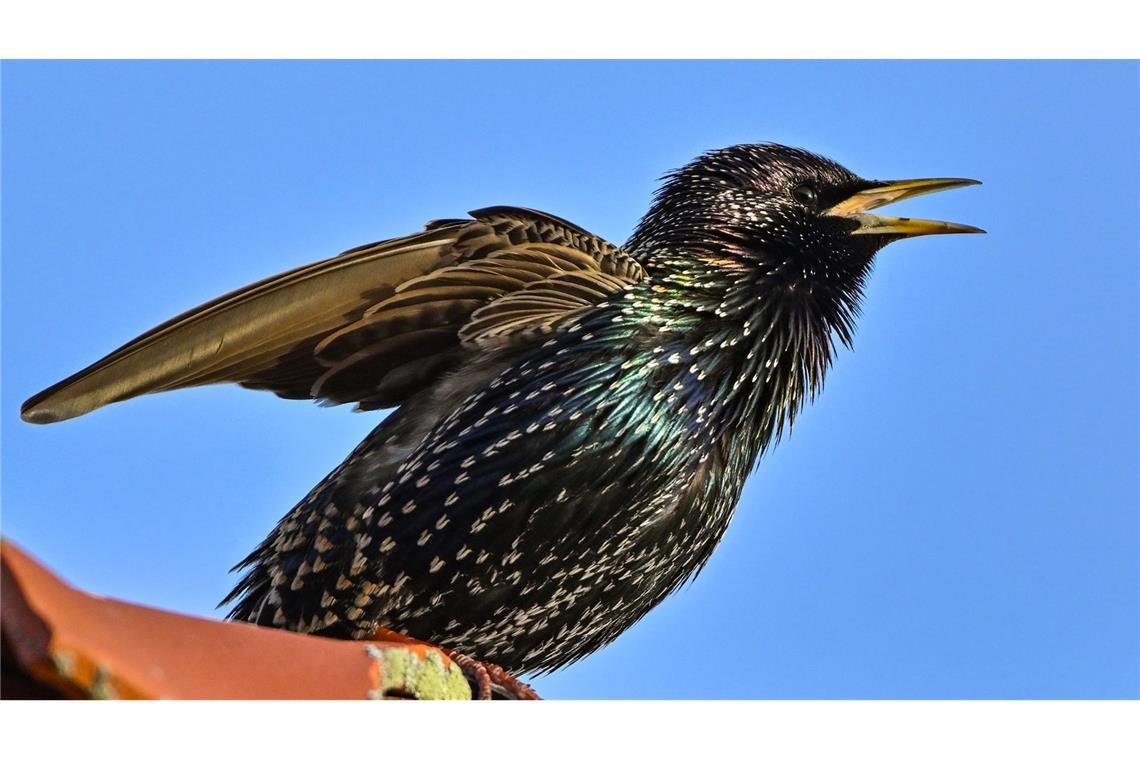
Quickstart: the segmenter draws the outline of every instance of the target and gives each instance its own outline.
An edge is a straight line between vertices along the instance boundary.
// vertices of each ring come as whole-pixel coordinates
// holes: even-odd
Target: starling
[[[666,177],[648,213],[622,248],[555,216],[523,208],[492,207],[428,224],[423,232],[358,248],[250,285],[166,322],[23,404],[23,420],[52,423],[140,394],[221,382],[366,410],[395,408],[344,461],[300,502],[238,567],[247,573],[227,599],[232,619],[324,636],[363,639],[387,629],[517,672],[545,672],[568,665],[611,641],[701,569],[727,528],[749,471],[820,388],[838,342],[848,346],[875,253],[892,241],[920,235],[982,231],[954,223],[871,215],[880,206],[916,195],[978,183],[964,179],[869,181],[816,154],[774,144],[748,144],[709,152]]]

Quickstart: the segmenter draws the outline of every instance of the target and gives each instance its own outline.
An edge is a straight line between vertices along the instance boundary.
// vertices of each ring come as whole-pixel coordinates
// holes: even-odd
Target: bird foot
[[[475,699],[483,700],[500,699],[527,700],[540,700],[541,698],[530,686],[512,676],[496,664],[482,662],[452,649],[422,641],[386,628],[378,628],[368,639],[376,641],[428,646],[440,650],[454,663],[460,668],[472,686]]]

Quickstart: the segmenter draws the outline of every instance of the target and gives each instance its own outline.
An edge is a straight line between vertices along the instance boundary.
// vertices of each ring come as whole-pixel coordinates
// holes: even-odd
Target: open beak
[[[973,226],[941,221],[881,216],[866,213],[873,209],[919,195],[972,185],[981,184],[978,180],[954,178],[928,178],[887,182],[879,186],[855,193],[827,210],[826,214],[844,217],[857,221],[859,225],[851,234],[895,235],[905,237],[935,234],[968,233],[985,233],[982,229]]]

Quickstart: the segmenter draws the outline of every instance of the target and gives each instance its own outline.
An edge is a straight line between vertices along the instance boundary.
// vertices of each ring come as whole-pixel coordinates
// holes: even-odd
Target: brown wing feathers
[[[553,323],[563,312],[588,305],[642,277],[641,268],[614,246],[565,221],[530,210],[498,207],[472,212],[475,221],[449,220],[429,224],[424,233],[353,249],[341,255],[258,282],[196,308],[153,329],[84,370],[27,400],[21,416],[29,422],[55,422],[85,413],[106,404],[151,392],[219,382],[235,382],[290,398],[315,398],[331,403],[357,402],[362,409],[395,406],[456,362],[463,351],[491,347],[498,341],[514,342]]]
[[[342,324],[348,315],[368,307],[369,302],[362,302],[362,287],[394,289],[398,284],[438,267],[450,252],[456,236],[452,230],[441,230],[365,247],[267,279],[224,296],[177,317],[140,336],[88,368],[27,400],[21,410],[25,421],[52,422],[80,415],[106,404],[146,393],[215,382],[241,381],[273,366],[292,345]]]
[[[570,271],[559,273],[529,285],[520,291],[508,294],[477,309],[459,331],[460,340],[466,345],[482,347],[526,342],[549,332],[557,321],[570,312],[599,302],[607,296],[619,292],[630,282],[599,271]]]

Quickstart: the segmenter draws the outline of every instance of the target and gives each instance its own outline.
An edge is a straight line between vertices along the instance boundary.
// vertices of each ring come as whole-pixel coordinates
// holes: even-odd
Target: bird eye
[[[817,192],[810,184],[802,184],[795,187],[791,192],[792,196],[801,203],[809,207],[815,207],[818,200]]]

